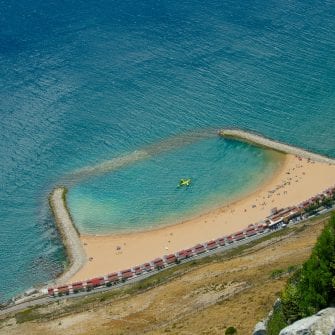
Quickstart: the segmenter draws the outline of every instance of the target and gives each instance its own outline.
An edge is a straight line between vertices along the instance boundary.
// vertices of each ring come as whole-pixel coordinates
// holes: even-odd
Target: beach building
[[[65,286],[62,286],[57,288],[58,294],[58,295],[62,295],[64,294],[68,295],[70,292],[69,293],[69,288],[66,284]]]
[[[217,244],[221,246],[225,246],[226,241],[225,237],[220,237],[222,238],[218,238],[216,241]]]
[[[121,276],[122,280],[126,280],[132,277],[133,277],[134,274],[133,273],[131,270],[132,269],[129,269],[121,271]]]
[[[182,251],[177,252],[177,256],[179,260],[182,260],[186,258],[187,257],[186,254],[185,250],[180,250]]]
[[[234,239],[232,235],[230,235],[226,237],[227,242],[230,244],[234,242]]]
[[[248,228],[246,231],[246,236],[249,237],[253,236],[257,234],[257,232],[255,228]]]
[[[263,224],[259,224],[257,227],[257,233],[263,233],[267,227],[267,226],[264,222]]]
[[[110,283],[114,283],[118,282],[120,278],[119,279],[119,274],[117,273],[113,273],[111,274],[110,274],[107,276],[108,280]]]
[[[104,277],[96,277],[98,278],[93,278],[87,281],[87,288],[93,288],[104,285],[105,284],[105,280]]]
[[[279,210],[274,213],[268,217],[266,218],[265,222],[270,229],[273,229],[283,223],[286,223],[291,219],[299,215],[300,215],[300,211],[298,207],[287,207],[289,208],[281,209]]]
[[[142,266],[144,270],[148,271],[146,272],[152,271],[153,268],[151,264],[149,262],[144,264],[142,265],[144,266]]]
[[[198,255],[199,254],[200,254],[204,252],[206,252],[205,246],[202,244],[197,244],[194,248],[194,254]]]
[[[212,250],[218,247],[217,242],[213,240],[212,240],[208,242],[207,241],[206,246],[207,250]],[[225,243],[224,240],[223,238],[223,243]]]
[[[143,273],[143,270],[141,266],[135,266],[133,269],[133,270],[135,273],[135,275],[139,275]]]
[[[55,293],[53,288],[48,288],[48,295],[52,297],[53,297]]]
[[[164,262],[162,258],[156,258],[153,262],[154,266],[155,267],[153,268],[160,269],[164,267]]]
[[[77,283],[73,283],[72,286],[72,290],[74,293],[84,290],[84,286],[83,282],[75,282]]]
[[[165,260],[167,264],[171,264],[175,262],[176,262],[177,258],[174,254],[172,254],[164,256]]]
[[[192,257],[194,255],[193,252],[192,248],[189,248],[185,250],[186,259],[187,258]]]
[[[239,241],[245,238],[244,232],[242,231],[238,232],[233,235],[233,237],[235,241]]]

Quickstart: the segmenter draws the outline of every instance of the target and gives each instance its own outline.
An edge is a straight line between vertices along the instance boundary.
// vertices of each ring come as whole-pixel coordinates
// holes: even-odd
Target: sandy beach
[[[335,184],[335,165],[323,162],[316,162],[306,158],[300,158],[291,154],[283,154],[283,164],[272,177],[257,190],[239,200],[191,220],[182,222],[178,224],[154,230],[120,235],[92,236],[82,235],[80,238],[89,261],[73,276],[69,282],[86,279],[135,266],[158,257],[190,247],[200,242],[205,242],[240,230],[251,224],[259,222],[269,215],[272,208],[281,208],[296,205]]]

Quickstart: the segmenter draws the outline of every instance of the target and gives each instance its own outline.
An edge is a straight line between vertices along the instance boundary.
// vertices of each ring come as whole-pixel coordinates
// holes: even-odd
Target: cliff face
[[[312,316],[299,320],[287,327],[282,330],[279,335],[335,335],[335,308],[327,308],[320,311],[316,314]]]

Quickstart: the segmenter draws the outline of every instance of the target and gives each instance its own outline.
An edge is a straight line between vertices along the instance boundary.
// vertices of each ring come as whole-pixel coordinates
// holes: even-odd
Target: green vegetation
[[[287,323],[283,314],[283,312],[281,306],[274,310],[272,315],[269,319],[267,327],[268,329],[267,334],[270,335],[278,335],[281,329],[282,329],[287,326]]]
[[[335,294],[333,283],[335,276],[335,216],[334,213],[318,239],[311,256],[305,263],[300,271],[295,274],[291,279],[282,295],[283,311],[288,322],[314,314],[319,310],[328,306],[334,300]]]
[[[23,311],[19,312],[15,315],[16,322],[18,323],[22,323],[38,319],[41,315],[38,313],[37,308],[39,307],[32,307],[34,308],[29,308]]]
[[[310,257],[303,265],[302,268],[297,270],[290,279],[281,295],[282,306],[274,311],[273,315],[270,319],[268,325],[268,333],[272,335],[278,334],[280,330],[288,324],[290,324],[297,320],[311,315],[333,303],[335,299],[335,214],[333,213],[318,239]]]
[[[225,332],[225,335],[236,335],[237,333],[237,331],[235,327],[233,327],[231,326],[227,328]]]
[[[305,212],[310,215],[316,213],[320,207],[324,207],[328,208],[332,206],[334,202],[335,198],[335,194],[331,197],[324,197],[316,202],[311,204],[310,206],[305,209]]]
[[[280,277],[286,273],[285,270],[281,269],[276,269],[272,271],[271,276],[272,279],[275,279]]]
[[[271,276],[269,276],[273,279],[276,279],[288,274],[289,274],[297,270],[299,268],[296,266],[290,266],[286,269],[288,270],[282,269],[276,269],[271,272]]]

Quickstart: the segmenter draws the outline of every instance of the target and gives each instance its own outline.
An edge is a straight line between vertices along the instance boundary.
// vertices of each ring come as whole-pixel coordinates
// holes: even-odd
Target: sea
[[[66,264],[66,255],[52,218],[48,203],[49,194],[56,185],[68,186],[68,203],[75,222],[82,233],[100,234],[141,230],[177,222],[228,202],[256,188],[274,173],[280,161],[273,152],[234,140],[226,140],[217,136],[217,130],[224,128],[241,128],[330,157],[335,157],[335,2],[311,0],[206,0],[142,0],[61,1],[49,0],[0,0],[0,296],[0,301],[4,301],[29,288],[50,281],[63,271]],[[192,178],[191,186],[187,188],[178,187],[180,178]]]

